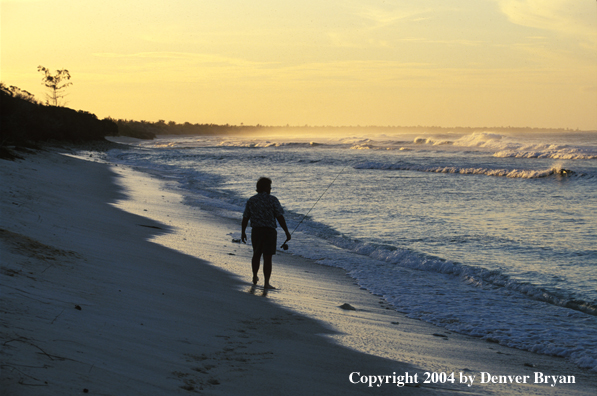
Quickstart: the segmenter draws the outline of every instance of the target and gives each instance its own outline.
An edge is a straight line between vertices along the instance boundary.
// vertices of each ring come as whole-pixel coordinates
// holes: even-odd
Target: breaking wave
[[[228,147],[251,148],[258,148],[281,147],[292,147],[303,148],[322,146],[326,145],[322,143],[312,142],[282,142],[260,141],[252,141],[248,142],[244,141],[243,142],[237,141],[222,141],[215,146],[220,147]]]
[[[551,159],[574,160],[586,160],[597,159],[597,153],[593,153],[589,151],[576,148],[544,148],[531,147],[517,150],[506,150],[500,151],[494,154],[495,157],[504,158],[546,158]]]
[[[541,301],[579,311],[592,315],[597,316],[597,305],[589,302],[559,296],[526,282],[520,282],[512,279],[507,275],[497,270],[488,270],[481,267],[474,267],[439,258],[432,257],[404,249],[397,249],[387,246],[379,246],[374,244],[351,241],[346,238],[334,238],[330,241],[337,246],[374,259],[417,270],[442,273],[459,277],[468,283],[478,287],[490,286],[503,287],[523,294],[537,301]]]
[[[435,173],[445,173],[469,175],[483,175],[501,177],[530,179],[547,177],[555,175],[564,176],[569,176],[575,173],[570,170],[556,167],[547,169],[539,170],[500,169],[480,168],[470,168],[451,166],[422,166],[398,164],[393,164],[374,162],[365,162],[354,166],[355,169],[372,169],[383,170],[406,171],[413,171]]]
[[[451,145],[455,143],[452,141],[442,139],[434,138],[430,138],[418,137],[414,139],[413,143],[418,145],[427,144],[436,146],[439,145]]]
[[[413,142],[416,145],[430,145],[434,146],[443,145],[451,145],[455,147],[477,148],[494,151],[493,156],[503,158],[541,158],[571,160],[586,160],[597,159],[597,147],[585,146],[577,146],[568,144],[548,143],[541,141],[537,141],[537,138],[528,138],[524,141],[522,137],[514,137],[491,132],[473,132],[475,133],[463,136],[453,141],[432,137],[428,138],[424,137],[416,137]],[[549,141],[550,137],[544,137],[542,139]]]

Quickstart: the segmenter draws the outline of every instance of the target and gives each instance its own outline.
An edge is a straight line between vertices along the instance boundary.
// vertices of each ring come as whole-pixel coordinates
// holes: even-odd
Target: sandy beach
[[[280,252],[275,256],[272,282],[279,290],[267,292],[250,284],[250,246],[233,242],[240,237],[240,220],[226,219],[183,203],[184,197],[164,188],[166,182],[128,168],[102,163],[95,152],[75,156],[74,150],[49,148],[16,161],[1,160],[0,244],[1,248],[0,298],[0,394],[5,395],[65,395],[85,393],[97,395],[156,395],[189,394],[224,395],[451,394],[463,392],[468,394],[589,395],[597,391],[596,374],[582,370],[565,360],[526,352],[449,332],[398,313],[377,296],[359,288],[344,271]]]

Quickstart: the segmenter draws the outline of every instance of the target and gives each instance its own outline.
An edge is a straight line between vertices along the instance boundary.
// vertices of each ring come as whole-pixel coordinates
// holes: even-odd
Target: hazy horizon
[[[37,66],[70,70],[73,85],[67,88],[67,106],[97,114],[101,118],[157,121],[161,119],[183,123],[290,126],[428,126],[486,128],[511,125],[515,127],[597,130],[597,2],[569,0],[455,0],[448,3],[437,0],[384,1],[380,0],[319,1],[255,0],[247,2],[228,0],[201,2],[186,0],[132,0],[125,2],[113,0],[1,0],[1,81],[33,93],[38,100],[46,95]]]
[[[161,119],[157,121],[122,119],[117,120],[118,121],[134,123],[146,123],[157,126],[161,125],[165,127],[199,127],[211,125],[224,128],[236,128],[241,129],[270,130],[273,132],[296,129],[315,130],[324,130],[328,129],[332,131],[347,130],[360,130],[373,129],[377,130],[381,133],[384,130],[426,130],[430,131],[464,133],[466,132],[477,131],[515,132],[520,131],[541,133],[580,132],[597,132],[597,130],[564,127],[560,128],[525,126],[443,126],[425,125],[319,125],[265,125],[257,124],[253,125],[241,124],[222,124],[196,123],[168,121]],[[173,122],[175,125],[169,125]]]

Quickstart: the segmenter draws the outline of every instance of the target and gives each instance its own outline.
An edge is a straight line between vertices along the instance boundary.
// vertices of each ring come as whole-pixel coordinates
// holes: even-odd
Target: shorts
[[[262,254],[267,256],[276,254],[277,238],[277,233],[276,229],[267,227],[258,227],[252,228],[251,235],[251,240],[253,248],[254,254],[261,256]]]

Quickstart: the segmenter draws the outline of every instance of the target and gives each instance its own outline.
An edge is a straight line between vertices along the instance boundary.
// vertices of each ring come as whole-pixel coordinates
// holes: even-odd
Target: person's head
[[[261,177],[257,182],[256,185],[256,189],[257,193],[266,192],[270,193],[269,192],[271,191],[271,187],[272,181],[271,179],[265,177]]]

